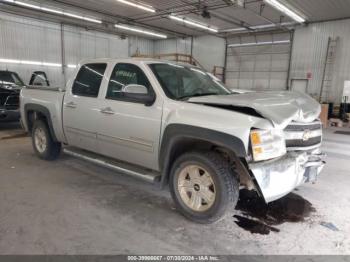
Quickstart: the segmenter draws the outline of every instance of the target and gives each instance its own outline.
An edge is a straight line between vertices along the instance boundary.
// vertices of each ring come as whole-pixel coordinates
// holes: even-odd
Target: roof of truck
[[[107,63],[126,62],[124,63],[131,62],[137,62],[149,64],[156,63],[169,63],[189,66],[196,67],[198,67],[187,63],[182,62],[178,62],[169,60],[158,59],[152,58],[148,58],[136,57],[134,58],[103,58],[89,59],[85,59],[79,62],[80,66],[81,64],[94,63]]]

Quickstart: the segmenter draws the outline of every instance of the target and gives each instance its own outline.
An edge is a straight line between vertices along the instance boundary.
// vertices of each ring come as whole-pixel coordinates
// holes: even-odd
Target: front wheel
[[[175,162],[172,168],[170,176],[170,190],[177,208],[183,215],[189,219],[199,223],[212,223],[222,218],[230,207],[233,210],[238,200],[239,190],[239,186],[236,178],[234,172],[227,161],[217,153],[213,152],[191,152],[180,156]]]
[[[42,159],[47,160],[55,160],[59,155],[61,151],[61,144],[57,142],[54,141],[50,132],[45,122],[41,120],[36,120],[34,123],[32,131],[32,142],[34,150],[37,156]]]

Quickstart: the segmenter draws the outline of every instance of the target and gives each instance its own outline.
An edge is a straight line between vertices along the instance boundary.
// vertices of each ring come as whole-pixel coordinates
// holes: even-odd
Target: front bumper
[[[18,110],[9,110],[1,109],[0,107],[0,122],[11,121],[18,121],[20,118],[20,111]]]
[[[324,167],[323,155],[320,153],[320,149],[316,149],[311,152],[289,152],[284,156],[280,158],[262,162],[249,164],[249,168],[254,176],[261,192],[266,202],[268,203],[278,199],[286,195],[291,192],[297,187],[303,183],[308,182],[316,182],[317,177]]]

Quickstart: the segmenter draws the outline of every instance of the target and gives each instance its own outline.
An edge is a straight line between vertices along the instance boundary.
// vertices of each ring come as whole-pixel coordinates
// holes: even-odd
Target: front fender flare
[[[237,157],[246,157],[247,153],[243,141],[239,138],[228,134],[213,130],[189,125],[181,124],[171,124],[167,126],[163,134],[160,152],[159,155],[159,165],[162,172],[162,179],[161,183],[163,187],[167,183],[172,161],[173,161],[172,156],[177,144],[185,140],[191,140],[208,142],[221,147],[226,148],[235,153]]]

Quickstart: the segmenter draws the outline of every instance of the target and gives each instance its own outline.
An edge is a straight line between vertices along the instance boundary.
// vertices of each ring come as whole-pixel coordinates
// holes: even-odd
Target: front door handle
[[[67,102],[69,103],[65,103],[65,106],[68,108],[76,108],[77,106],[77,104],[73,102]]]
[[[115,110],[114,112],[110,107],[107,107],[100,110],[100,112],[104,114],[112,115],[115,114]]]

